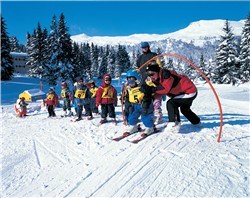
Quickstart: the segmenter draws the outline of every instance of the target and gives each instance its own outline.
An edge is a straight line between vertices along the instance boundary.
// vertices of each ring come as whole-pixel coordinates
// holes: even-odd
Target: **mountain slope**
[[[211,39],[212,42],[220,37],[223,33],[222,29],[225,24],[225,20],[200,20],[192,23],[187,27],[181,30],[172,33],[166,34],[136,34],[128,36],[88,36],[85,34],[76,35],[71,37],[72,40],[79,43],[85,43],[83,42],[93,43],[100,46],[107,45],[119,45],[117,44],[135,46],[139,44],[140,42],[145,41],[153,42],[158,41],[169,39],[181,40],[185,42],[190,43],[192,40],[196,46],[203,46],[204,42]],[[244,20],[239,21],[229,21],[230,25],[232,26],[233,32],[236,36],[241,36],[242,30],[244,24]]]

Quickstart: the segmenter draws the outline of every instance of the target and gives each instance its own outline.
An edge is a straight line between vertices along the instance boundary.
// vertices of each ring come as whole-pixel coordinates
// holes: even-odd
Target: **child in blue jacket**
[[[132,69],[127,72],[127,84],[128,84],[125,88],[125,98],[124,96],[125,103],[125,107],[124,111],[125,119],[129,125],[128,126],[128,130],[127,132],[131,134],[137,132],[138,132],[138,127],[137,125],[139,121],[139,117],[141,116],[141,119],[146,128],[145,133],[148,135],[154,132],[153,107],[153,100],[152,96],[147,94],[143,93],[138,84],[141,78],[141,75],[138,69]]]

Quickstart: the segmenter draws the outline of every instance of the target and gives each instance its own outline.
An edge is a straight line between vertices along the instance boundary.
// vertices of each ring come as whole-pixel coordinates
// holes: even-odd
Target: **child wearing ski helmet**
[[[146,128],[145,133],[146,134],[148,135],[154,132],[153,108],[153,99],[150,95],[149,98],[146,98],[147,95],[141,91],[140,86],[138,85],[141,79],[141,75],[138,69],[130,69],[127,73],[127,85],[124,92],[125,94],[125,107],[124,111],[125,119],[129,125],[128,126],[128,133],[132,134],[133,133],[138,132],[138,128],[137,123],[138,125],[139,119],[138,119],[141,115],[141,119]]]
[[[20,97],[22,98],[17,99],[17,101],[15,105],[16,115],[18,117],[22,117],[26,116],[27,112],[27,105],[29,105],[25,102],[25,98],[24,97]]]
[[[102,83],[100,87],[98,89],[96,93],[96,106],[97,108],[100,104],[101,106],[101,119],[100,124],[107,122],[107,116],[109,113],[109,116],[112,120],[113,123],[116,123],[115,116],[116,118],[115,110],[115,106],[117,106],[117,92],[115,88],[111,85],[111,81],[112,79],[110,75],[111,74],[105,74],[102,79]]]
[[[55,106],[59,105],[58,104],[58,96],[55,92],[54,88],[52,87],[49,88],[49,93],[47,94],[46,101],[46,105],[48,110],[49,116],[47,117],[54,117],[56,116],[54,108],[55,110]]]
[[[90,102],[91,94],[88,88],[83,82],[83,78],[81,77],[77,77],[76,80],[77,82],[73,89],[73,94],[75,103],[77,106],[77,119],[74,121],[78,121],[82,120],[82,114],[83,108],[85,109],[88,121],[89,120],[91,120],[93,118],[91,109]]]
[[[62,82],[61,85],[62,88],[61,93],[60,99],[63,99],[63,106],[62,106],[64,113],[64,117],[68,116],[72,116],[74,114],[71,111],[71,106],[72,94],[69,88],[68,87],[66,82]],[[68,109],[68,114],[67,112]]]
[[[89,83],[89,89],[92,95],[91,98],[91,105],[92,113],[98,114],[98,108],[96,106],[96,93],[98,89],[94,80],[90,80]]]

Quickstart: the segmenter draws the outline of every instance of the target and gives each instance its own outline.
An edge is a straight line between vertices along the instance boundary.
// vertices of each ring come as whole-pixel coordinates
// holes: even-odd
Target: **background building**
[[[14,73],[25,74],[27,74],[29,69],[30,69],[30,66],[26,64],[28,58],[28,54],[27,53],[11,52],[10,54],[13,60]]]

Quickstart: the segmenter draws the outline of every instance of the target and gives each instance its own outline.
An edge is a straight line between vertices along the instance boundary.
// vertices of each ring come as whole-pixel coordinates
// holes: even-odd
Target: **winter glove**
[[[127,109],[129,109],[129,114],[132,114],[134,110],[134,108],[135,107],[131,106]]]
[[[148,111],[146,108],[142,108],[142,115],[145,116],[147,115]]]
[[[145,83],[141,85],[140,90],[142,92],[145,94],[151,92],[151,91],[150,87],[146,84]]]
[[[162,96],[164,102],[165,101],[166,101],[167,96],[165,95]]]
[[[157,88],[158,87],[152,86],[147,85],[149,84],[143,84],[142,86],[141,84],[140,91],[142,92],[146,95],[150,95],[151,97],[152,94],[156,92]]]

